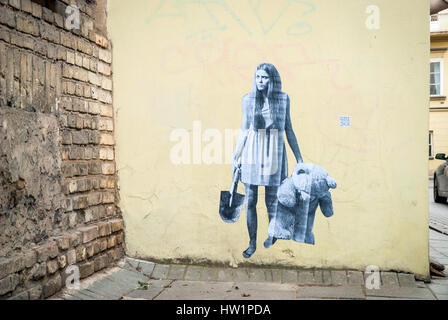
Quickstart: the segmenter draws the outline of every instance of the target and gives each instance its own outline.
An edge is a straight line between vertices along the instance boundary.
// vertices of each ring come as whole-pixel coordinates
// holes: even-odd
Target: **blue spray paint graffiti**
[[[309,8],[309,9],[303,12],[300,16],[303,17],[315,11],[315,6],[311,3],[306,1],[296,0],[289,0],[284,4],[279,13],[272,23],[267,28],[265,25],[259,11],[261,5],[267,2],[264,0],[248,0],[255,14],[264,34],[268,34],[280,20],[284,15],[290,8],[292,3],[302,4]],[[289,26],[286,33],[293,36],[309,33],[312,31],[312,26],[306,22],[298,21]],[[299,32],[297,31],[291,31],[291,29],[297,29],[301,27],[305,27],[306,31]]]
[[[190,18],[196,18],[188,13],[188,9],[195,5],[199,5],[205,10],[208,20],[203,22],[205,25],[201,28],[192,32],[187,31],[186,39],[191,39],[199,36],[203,40],[212,38],[216,32],[223,32],[229,28],[219,19],[217,14],[212,11],[212,7],[218,7],[222,9],[251,37],[254,33],[235,12],[227,2],[226,0],[160,0],[156,7],[144,21],[148,24],[152,24],[155,20],[166,17],[177,17],[182,18],[186,21]],[[285,0],[282,5],[278,14],[270,24],[266,22],[259,9],[268,2],[264,0],[248,0],[249,5],[256,17],[262,32],[265,35],[269,34],[287,12],[293,10],[297,10],[297,16],[303,18],[315,11],[315,5],[311,2],[300,0]],[[308,22],[302,21],[296,21],[285,30],[286,34],[292,36],[298,36],[310,33],[313,27]],[[292,5],[299,5],[300,7],[291,8]]]
[[[250,35],[252,35],[251,31],[229,6],[226,0],[169,0],[171,1],[161,0],[153,12],[150,13],[148,18],[144,21],[149,24],[158,18],[169,17],[181,17],[185,20],[192,17],[187,14],[188,5],[200,5],[205,9],[208,15],[209,21],[206,22],[207,26],[198,31],[190,33],[185,38],[190,39],[196,36],[202,36],[202,41],[212,37],[214,31],[225,31],[227,28],[213,13],[210,8],[210,5],[217,5],[224,9],[240,26],[244,30]],[[174,9],[174,13],[163,13],[162,9],[167,11],[167,7],[170,11]]]

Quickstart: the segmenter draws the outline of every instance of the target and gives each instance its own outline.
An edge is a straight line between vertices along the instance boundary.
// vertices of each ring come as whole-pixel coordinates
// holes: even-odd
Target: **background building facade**
[[[448,63],[447,59],[448,41],[448,10],[443,10],[439,14],[431,16],[430,29],[431,33],[430,58],[430,96],[429,115],[430,119],[429,132],[429,176],[433,178],[434,170],[444,161],[435,159],[436,153],[443,153],[448,154],[448,106],[447,102],[448,86]]]

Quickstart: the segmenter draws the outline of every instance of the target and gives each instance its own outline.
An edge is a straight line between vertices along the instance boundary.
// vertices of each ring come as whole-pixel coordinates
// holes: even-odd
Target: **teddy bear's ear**
[[[330,188],[335,189],[337,186],[336,182],[329,174],[326,178],[328,188]]]

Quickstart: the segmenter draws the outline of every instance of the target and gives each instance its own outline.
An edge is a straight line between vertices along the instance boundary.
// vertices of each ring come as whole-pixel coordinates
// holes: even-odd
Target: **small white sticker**
[[[349,127],[350,125],[350,117],[348,116],[340,116],[340,126],[343,127]]]

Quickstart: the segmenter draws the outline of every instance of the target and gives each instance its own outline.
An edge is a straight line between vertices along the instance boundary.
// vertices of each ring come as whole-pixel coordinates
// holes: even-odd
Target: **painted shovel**
[[[237,193],[238,182],[240,175],[240,168],[236,168],[233,176],[234,176],[232,184],[229,191],[221,191],[220,198],[220,202],[219,213],[223,221],[229,223],[234,223],[239,219],[244,202],[245,196],[241,194]]]

